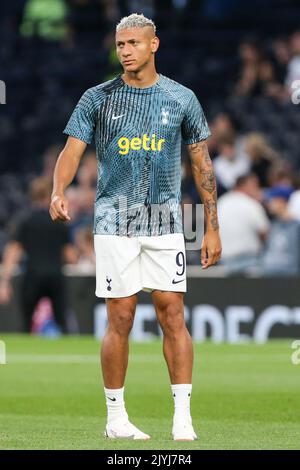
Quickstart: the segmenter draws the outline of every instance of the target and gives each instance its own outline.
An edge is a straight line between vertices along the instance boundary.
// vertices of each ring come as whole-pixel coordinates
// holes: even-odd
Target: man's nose
[[[124,47],[122,51],[122,55],[124,58],[130,56],[131,54],[131,49],[128,47]]]

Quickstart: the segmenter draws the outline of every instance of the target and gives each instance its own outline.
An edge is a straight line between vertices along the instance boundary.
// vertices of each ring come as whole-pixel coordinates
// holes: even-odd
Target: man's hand
[[[68,213],[68,202],[64,195],[64,191],[72,182],[78,168],[82,156],[86,148],[87,144],[79,139],[69,136],[65,146],[58,158],[54,171],[53,184],[53,188],[49,212],[53,221],[59,220],[66,221],[70,220],[70,217]]]
[[[68,214],[68,202],[65,196],[54,195],[51,200],[51,202],[49,212],[53,221],[60,220],[64,221],[68,221],[71,220],[69,215]]]
[[[210,231],[205,234],[202,242],[201,251],[201,263],[203,270],[214,264],[218,262],[221,256],[222,249],[220,237],[218,231]]]

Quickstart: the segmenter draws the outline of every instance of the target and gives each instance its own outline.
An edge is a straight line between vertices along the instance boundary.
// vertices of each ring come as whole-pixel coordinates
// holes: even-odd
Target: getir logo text
[[[119,148],[120,148],[119,152],[122,156],[128,154],[129,150],[135,150],[137,151],[143,149],[149,151],[161,151],[165,139],[157,139],[156,134],[152,134],[151,139],[147,134],[143,134],[141,138],[137,137],[130,139],[126,138],[128,137],[123,137],[119,138],[118,143]]]

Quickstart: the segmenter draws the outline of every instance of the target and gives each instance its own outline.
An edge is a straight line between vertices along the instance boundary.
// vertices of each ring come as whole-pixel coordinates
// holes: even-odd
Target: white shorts
[[[142,290],[151,291],[156,289],[165,291],[186,292],[186,264],[185,247],[183,234],[178,233],[158,236],[145,236],[131,237],[111,235],[94,235],[94,244],[96,256],[96,296],[106,298],[127,297]]]

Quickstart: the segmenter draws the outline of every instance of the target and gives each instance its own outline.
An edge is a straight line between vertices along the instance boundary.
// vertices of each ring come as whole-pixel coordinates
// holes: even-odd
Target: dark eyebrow
[[[138,40],[136,39],[131,39],[127,41],[129,43],[138,42]],[[118,45],[122,45],[126,42],[123,41],[117,41],[116,45],[117,44]]]

